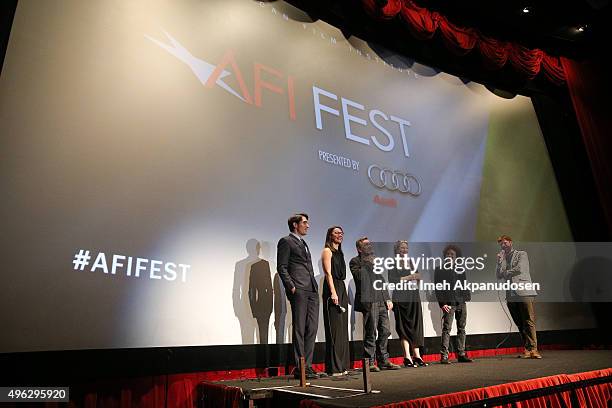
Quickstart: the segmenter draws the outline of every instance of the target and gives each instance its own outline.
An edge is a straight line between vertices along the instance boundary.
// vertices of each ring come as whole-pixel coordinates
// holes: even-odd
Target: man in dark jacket
[[[289,235],[280,239],[277,248],[277,271],[284,286],[291,305],[293,333],[292,334],[296,367],[299,363],[300,357],[304,357],[305,361],[307,378],[316,378],[320,376],[311,368],[318,324],[319,307],[318,286],[315,278],[310,251],[303,238],[307,233],[309,226],[307,214],[300,213],[292,216],[288,219]],[[299,378],[299,370],[295,370],[294,377]]]
[[[457,320],[457,346],[458,362],[465,363],[473,361],[466,356],[465,346],[466,334],[465,329],[467,317],[467,311],[466,302],[471,300],[471,294],[469,290],[455,289],[455,286],[458,281],[465,281],[465,274],[460,274],[455,271],[455,260],[461,256],[461,251],[456,245],[447,245],[443,251],[443,267],[440,269],[436,269],[434,278],[436,285],[446,283],[449,289],[436,289],[436,297],[442,312],[441,358],[440,364],[451,364],[448,359],[451,327],[455,316]],[[448,267],[450,263],[453,267]]]
[[[354,306],[355,310],[363,314],[363,331],[364,356],[370,360],[370,371],[378,372],[380,369],[395,370],[401,367],[390,362],[387,348],[388,338],[391,334],[388,311],[393,309],[393,304],[386,289],[382,290],[375,290],[373,284],[375,280],[384,280],[384,276],[373,273],[373,265],[374,255],[372,245],[366,236],[355,241],[358,255],[350,260],[349,266],[355,281],[356,292]],[[375,358],[378,363],[378,367],[374,365]]]

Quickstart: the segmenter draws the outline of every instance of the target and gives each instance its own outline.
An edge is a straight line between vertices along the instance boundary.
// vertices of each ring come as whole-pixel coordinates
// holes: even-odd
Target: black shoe
[[[320,377],[319,376],[311,367],[307,367],[305,371],[306,380],[307,379],[317,379]],[[300,379],[300,371],[298,367],[297,367],[293,369],[292,374],[295,379]]]
[[[386,370],[396,370],[400,369],[400,366],[393,363],[388,360],[384,360],[386,361],[379,362],[378,365],[379,369]]]
[[[428,364],[424,362],[421,358],[414,358],[414,362],[420,367],[424,367],[429,365]]]
[[[412,361],[412,360],[408,358],[404,358],[403,363],[403,364],[405,368],[413,368],[418,367],[418,365]]]
[[[296,367],[292,370],[291,374],[294,378],[295,379],[300,379],[300,371],[298,367]]]
[[[446,358],[441,358],[440,360],[440,364],[448,365],[451,364],[451,361],[449,361],[448,357],[444,357]]]
[[[307,366],[305,370],[307,379],[314,379],[322,377],[325,374],[317,372],[310,366]]]
[[[459,363],[470,363],[474,361],[466,356],[468,355],[459,355],[457,359]]]

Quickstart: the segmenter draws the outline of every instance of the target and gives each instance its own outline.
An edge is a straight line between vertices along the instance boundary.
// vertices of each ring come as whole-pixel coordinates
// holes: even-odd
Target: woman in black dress
[[[340,375],[347,374],[350,362],[349,357],[348,328],[348,298],[344,281],[346,277],[346,267],[341,245],[343,238],[343,229],[337,225],[328,229],[325,241],[325,247],[322,253],[322,264],[325,275],[325,282],[322,295],[326,345],[326,372],[330,375]]]
[[[394,268],[389,270],[389,282],[397,283],[405,281],[411,282],[416,288],[408,290],[397,290],[392,293],[392,300],[394,305],[393,309],[396,325],[396,330],[400,338],[404,354],[404,367],[421,367],[429,365],[421,359],[420,348],[424,345],[423,322],[423,316],[419,290],[417,285],[421,278],[420,273],[412,266],[407,269],[400,269]],[[407,255],[409,246],[407,241],[397,241],[394,246],[394,253],[402,256]]]

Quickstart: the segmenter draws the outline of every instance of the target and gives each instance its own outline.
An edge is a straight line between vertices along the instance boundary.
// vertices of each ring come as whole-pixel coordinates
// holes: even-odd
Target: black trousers
[[[291,306],[293,327],[292,334],[295,362],[296,366],[299,366],[300,356],[305,358],[306,367],[312,366],[314,348],[318,326],[319,308],[319,300],[318,293],[296,289],[294,294],[288,294]]]

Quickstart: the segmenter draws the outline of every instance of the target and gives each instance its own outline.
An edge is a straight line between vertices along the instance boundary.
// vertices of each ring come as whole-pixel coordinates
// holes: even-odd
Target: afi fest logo
[[[199,80],[206,88],[212,88],[215,84],[244,102],[248,104],[253,104],[253,99],[246,85],[241,72],[237,64],[232,51],[227,51],[220,62],[216,66],[194,56],[169,34],[163,31],[172,45],[165,44],[149,36],[144,36],[188,65]],[[284,93],[284,89],[261,79],[262,71],[278,78],[283,78],[283,74],[279,71],[270,68],[258,63],[254,63],[254,98],[255,106],[262,107],[262,89],[264,88],[281,95]],[[296,120],[295,105],[294,78],[287,75],[287,94],[289,106],[289,116],[292,120]],[[225,69],[229,65],[235,74],[240,89],[240,93],[237,92],[226,83],[223,80],[232,74]]]
[[[281,71],[266,66],[257,62],[253,63],[253,76],[254,80],[252,96],[232,51],[227,51],[217,65],[212,64],[196,57],[192,54],[168,33],[164,31],[169,43],[169,45],[147,35],[145,37],[189,66],[201,83],[207,88],[211,88],[216,85],[245,103],[262,107],[262,93],[264,89],[280,95],[286,95],[288,106],[288,115],[291,120],[296,121],[295,100],[295,78],[290,75],[285,76]],[[342,117],[346,139],[365,145],[372,145],[385,152],[392,152],[395,148],[397,139],[401,141],[402,150],[405,157],[410,157],[406,131],[411,125],[409,121],[393,115],[388,115],[380,109],[370,109],[367,113],[364,105],[333,93],[313,85],[312,90],[312,97],[316,129],[323,131],[323,112],[333,116]],[[231,75],[235,75],[235,80],[240,88],[239,92],[228,85],[224,80],[228,79]],[[261,79],[264,74],[284,83],[283,87]],[[358,134],[355,134],[353,129],[356,125],[360,125]],[[322,102],[321,98],[326,98],[326,102]],[[363,116],[370,118],[368,122]]]

